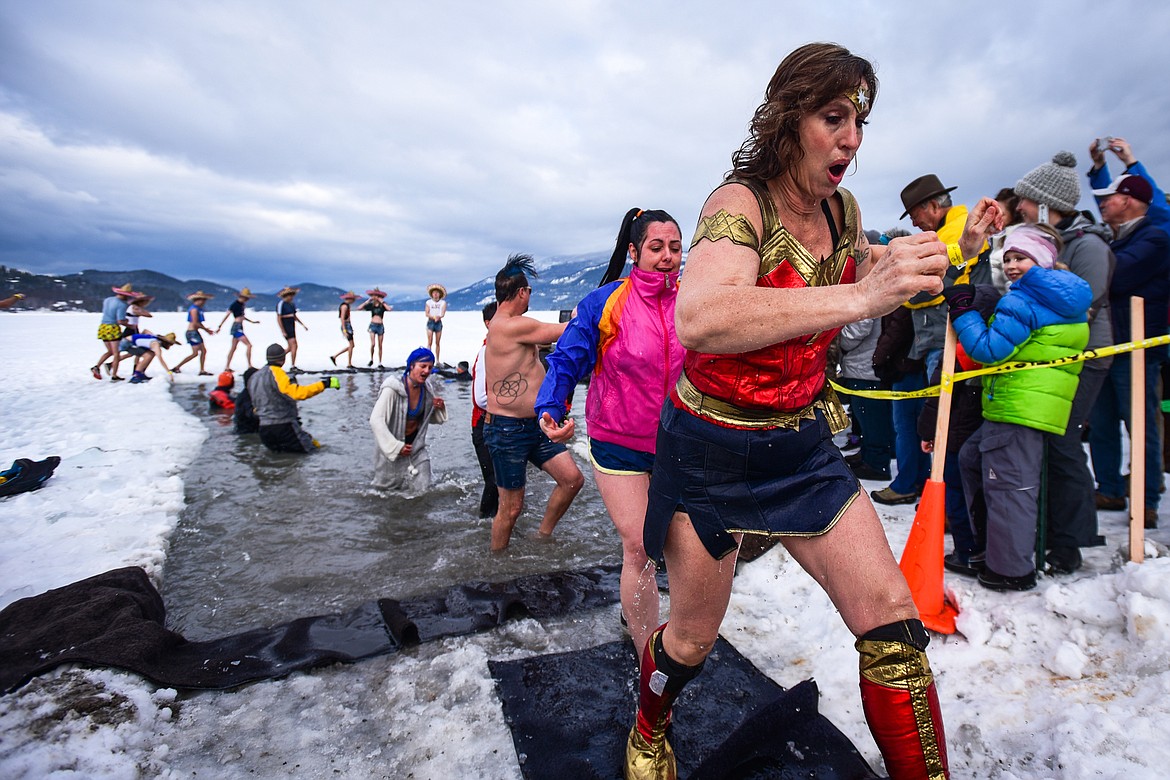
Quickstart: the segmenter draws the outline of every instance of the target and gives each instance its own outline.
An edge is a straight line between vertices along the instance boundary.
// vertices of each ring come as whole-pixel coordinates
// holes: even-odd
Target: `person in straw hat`
[[[213,330],[204,325],[204,314],[203,305],[213,296],[200,290],[187,296],[190,303],[187,314],[186,342],[191,346],[192,353],[175,366],[171,373],[179,373],[182,366],[197,356],[199,360],[199,376],[212,376],[210,372],[206,371],[206,347],[204,343],[202,333],[214,334]]]
[[[378,368],[382,369],[383,349],[383,340],[385,331],[384,322],[384,315],[394,308],[385,303],[386,293],[377,287],[366,291],[367,299],[355,309],[370,311],[371,319],[368,329],[370,336],[370,359],[367,366],[371,368],[374,364],[374,356],[375,346],[377,347],[378,361]]]
[[[299,291],[299,288],[285,287],[278,294],[280,301],[277,305],[278,324],[287,343],[287,352],[290,362],[290,374],[298,374],[303,372],[296,365],[297,348],[296,325],[300,324],[306,331],[308,327],[300,320],[293,300]]]
[[[150,318],[154,315],[145,308],[154,300],[154,297],[143,293],[135,293],[136,297],[130,301],[127,311],[127,325],[124,332],[124,336],[128,336],[140,332],[139,324],[140,318],[145,317]]]
[[[152,379],[144,373],[155,357],[167,372],[169,378],[172,373],[167,366],[162,351],[171,347],[176,343],[177,339],[174,333],[168,333],[164,335],[158,335],[148,332],[132,334],[129,338],[130,351],[135,354],[135,365],[130,383],[143,383]]]
[[[430,298],[426,303],[425,308],[426,316],[427,348],[430,349],[433,342],[437,366],[440,362],[440,345],[443,325],[442,320],[447,311],[447,304],[445,300],[446,291],[444,286],[436,283],[428,286],[427,291]]]
[[[230,331],[232,340],[227,357],[225,370],[230,370],[233,356],[238,344],[242,343],[245,347],[248,367],[252,367],[251,356],[253,347],[244,332],[244,321],[258,325],[259,320],[253,320],[246,317],[246,303],[253,297],[249,288],[245,287],[240,290],[235,301],[230,304],[227,311],[215,331],[217,335],[230,316],[233,320]]]
[[[341,333],[346,340],[346,346],[338,352],[331,355],[330,359],[334,366],[338,365],[336,359],[343,354],[347,354],[347,368],[354,369],[352,359],[354,347],[354,334],[351,319],[351,311],[353,303],[357,297],[354,292],[348,291],[340,296],[342,302],[338,306]]]
[[[121,381],[122,377],[118,376],[118,369],[120,361],[120,343],[124,327],[128,326],[127,313],[129,303],[141,294],[134,292],[131,283],[118,287],[112,287],[113,295],[104,299],[101,322],[96,336],[104,343],[105,350],[95,365],[91,367],[91,373],[95,379],[101,380],[101,366],[108,360],[112,360],[112,365],[107,370],[112,381]]]

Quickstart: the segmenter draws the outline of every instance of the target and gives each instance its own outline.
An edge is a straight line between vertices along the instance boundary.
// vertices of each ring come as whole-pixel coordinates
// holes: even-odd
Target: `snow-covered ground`
[[[579,648],[617,638],[616,607],[553,621],[522,620],[483,634],[437,642],[354,665],[329,667],[224,693],[188,693],[156,688],[133,675],[109,670],[59,669],[0,699],[0,778],[272,777],[520,778],[518,764],[487,667],[487,660]],[[954,778],[1166,778],[1170,760],[1170,510],[1162,510],[1162,528],[1148,534],[1143,565],[1124,563],[1125,519],[1122,513],[1100,513],[1108,546],[1085,551],[1086,567],[1072,577],[1047,578],[1031,593],[994,593],[948,573],[946,581],[961,609],[956,636],[935,637],[930,650],[944,715]],[[0,500],[0,606],[119,566],[141,565],[157,580],[164,575],[167,543],[184,503],[183,470],[197,455],[206,429],[172,400],[164,378],[142,385],[93,381],[87,370],[99,354],[96,315],[0,313],[0,351],[7,378],[0,386],[0,468],[18,457],[62,456],[61,466],[41,491]],[[741,570],[722,633],[763,671],[786,688],[812,676],[822,691],[821,709],[877,768],[881,763],[860,712],[853,642],[819,588],[779,548]],[[310,330],[302,335],[300,367],[321,370],[341,344],[334,313],[303,313]],[[477,312],[454,312],[446,320],[443,362],[471,361],[484,333]],[[394,312],[388,318],[386,365],[399,364],[424,339],[422,312]],[[913,519],[913,507],[879,508],[892,546],[899,556]],[[268,313],[249,329],[260,355],[277,334]],[[227,331],[210,339],[209,371],[221,370]],[[182,314],[163,314],[149,324],[158,332],[183,331]],[[358,356],[368,342],[358,315]],[[185,368],[178,382],[200,381]],[[167,357],[187,353],[180,343]]]

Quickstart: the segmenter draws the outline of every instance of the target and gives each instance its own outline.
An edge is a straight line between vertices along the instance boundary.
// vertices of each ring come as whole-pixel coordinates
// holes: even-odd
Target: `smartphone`
[[[1113,137],[1106,137],[1102,138],[1098,138],[1096,148],[1098,152],[1104,152],[1110,149],[1113,142]]]

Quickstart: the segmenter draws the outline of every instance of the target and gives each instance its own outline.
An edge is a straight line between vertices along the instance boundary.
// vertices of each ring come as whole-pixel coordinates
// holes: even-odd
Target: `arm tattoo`
[[[860,251],[857,260],[857,266],[860,267],[868,263],[871,257],[871,248],[867,243]]]
[[[727,237],[735,244],[745,246],[758,251],[759,247],[759,241],[755,230],[751,223],[743,214],[731,215],[725,209],[721,209],[714,214],[706,216],[700,219],[691,244],[692,249],[701,240],[706,239],[714,242]]]

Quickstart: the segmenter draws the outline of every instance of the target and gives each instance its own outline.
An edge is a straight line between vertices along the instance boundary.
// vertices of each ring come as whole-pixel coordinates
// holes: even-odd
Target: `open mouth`
[[[848,162],[842,162],[829,167],[830,174],[835,178],[839,178],[843,176],[848,166]]]

